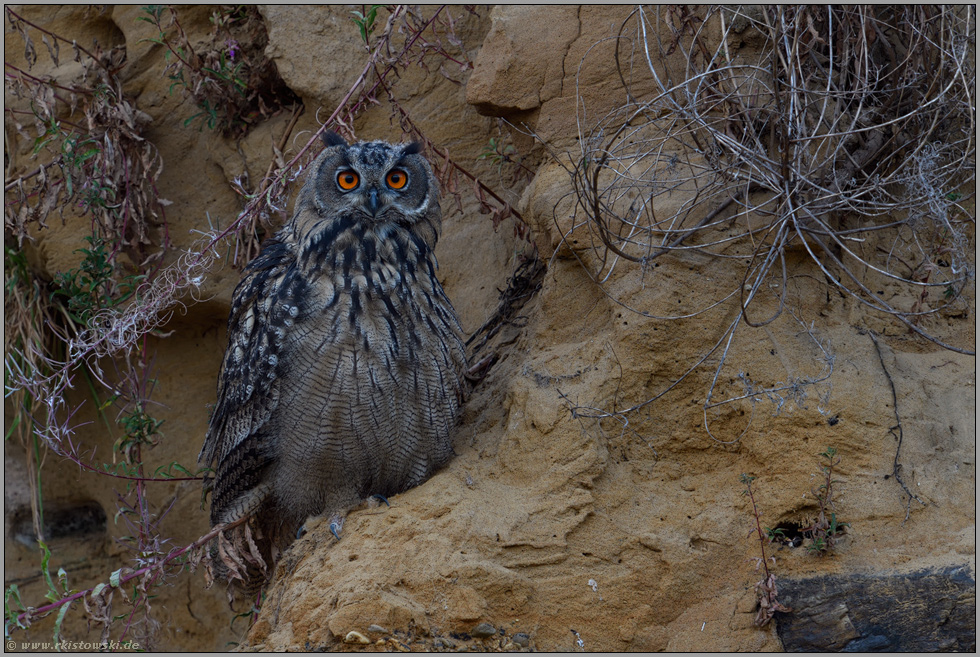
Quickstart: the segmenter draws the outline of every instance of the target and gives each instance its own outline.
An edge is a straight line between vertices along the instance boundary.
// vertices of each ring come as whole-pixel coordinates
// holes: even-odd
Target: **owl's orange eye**
[[[399,169],[395,169],[388,173],[385,180],[390,188],[397,190],[404,188],[407,183],[408,177],[405,171]]]
[[[357,187],[359,181],[359,177],[354,171],[348,170],[343,170],[338,174],[337,179],[338,184],[342,190],[349,191]]]

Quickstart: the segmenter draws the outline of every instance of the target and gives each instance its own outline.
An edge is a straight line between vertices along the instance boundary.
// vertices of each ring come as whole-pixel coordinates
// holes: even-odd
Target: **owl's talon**
[[[296,540],[300,539],[307,533],[307,529],[305,524],[304,523],[297,531],[296,536]]]
[[[339,532],[342,526],[342,523],[338,521],[334,521],[330,523],[329,528],[331,532],[335,537],[338,542],[341,538]]]
[[[375,499],[383,503],[390,508],[390,504],[386,497],[383,496],[379,494],[376,494],[371,496],[372,499]]]

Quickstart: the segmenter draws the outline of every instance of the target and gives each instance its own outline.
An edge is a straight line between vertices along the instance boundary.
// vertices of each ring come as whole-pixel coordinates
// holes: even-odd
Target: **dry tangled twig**
[[[876,312],[895,318],[912,332],[947,349],[973,355],[970,346],[954,344],[942,336],[946,317],[962,317],[974,312],[975,150],[975,13],[972,6],[765,6],[634,9],[612,41],[626,102],[604,116],[592,116],[580,100],[578,111],[580,150],[565,165],[574,188],[572,227],[563,234],[577,257],[597,284],[606,284],[618,269],[632,264],[646,271],[666,255],[695,252],[732,263],[734,283],[700,309],[681,316],[658,316],[641,307],[620,305],[650,319],[686,319],[736,302],[737,313],[720,338],[684,374],[656,396],[612,415],[634,412],[665,394],[715,354],[720,359],[703,406],[706,411],[742,399],[798,399],[804,387],[827,379],[833,368],[832,351],[813,324],[800,321],[829,370],[762,390],[745,380],[745,393],[719,401],[711,399],[735,336],[741,327],[766,327],[789,310],[791,280],[814,267],[829,287]]]
[[[967,249],[974,220],[967,205],[975,179],[975,73],[968,55],[975,38],[975,17],[971,7],[861,6],[830,8],[812,6],[706,10],[704,17],[680,10],[636,10],[624,26],[617,44],[620,68],[630,101],[581,135],[582,160],[572,173],[579,204],[601,257],[593,269],[596,279],[606,278],[619,259],[646,265],[664,253],[695,249],[722,258],[750,259],[737,289],[743,322],[758,327],[772,322],[785,308],[788,251],[802,249],[836,287],[874,310],[891,314],[921,336],[954,351],[973,352],[947,343],[920,326],[924,319],[963,303],[965,287],[973,285],[975,266]],[[875,290],[892,283],[919,300],[925,291],[931,303],[892,302]],[[752,312],[763,289],[777,288],[778,307]],[[641,66],[654,86],[653,98],[632,90]],[[761,43],[752,56],[734,48],[732,43],[750,36]],[[680,191],[683,202],[667,201]],[[685,64],[676,66],[675,49]]]

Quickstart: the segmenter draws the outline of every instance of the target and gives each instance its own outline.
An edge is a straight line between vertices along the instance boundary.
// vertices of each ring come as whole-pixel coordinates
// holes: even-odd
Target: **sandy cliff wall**
[[[805,528],[819,510],[812,491],[820,484],[821,451],[838,449],[836,515],[849,526],[830,555],[776,544],[768,546],[777,581],[907,574],[965,566],[970,580],[975,564],[975,359],[938,348],[832,290],[802,250],[790,254],[792,310],[764,328],[743,330],[732,344],[722,390],[735,395],[741,375],[764,386],[822,374],[833,356],[832,376],[781,406],[764,397],[708,413],[702,408],[718,362],[714,359],[657,400],[625,416],[610,412],[635,406],[665,390],[723,336],[738,310],[724,305],[690,319],[668,321],[637,315],[626,307],[644,307],[650,315],[683,315],[705,307],[740,275],[739,261],[672,253],[646,269],[619,265],[600,288],[587,274],[596,257],[584,228],[574,230],[570,175],[529,132],[534,131],[556,155],[575,152],[582,106],[598,117],[624,100],[612,61],[615,35],[631,9],[623,7],[502,7],[457,13],[456,32],[474,66],[462,71],[406,69],[394,93],[429,139],[479,176],[526,219],[545,266],[527,289],[533,290],[478,352],[497,359],[469,396],[456,440],[457,458],[424,485],[391,499],[391,506],[351,514],[339,543],[321,526],[296,543],[282,558],[257,621],[246,632],[244,618],[233,625],[220,585],[206,592],[201,574],[176,576],[155,602],[159,648],[224,649],[230,641],[266,650],[337,647],[350,631],[361,632],[376,648],[525,647],[548,650],[780,650],[776,624],[756,627],[759,542],[747,537],[755,522],[738,475],[748,472],[765,527]],[[99,14],[79,8],[23,10],[23,15],[55,32],[125,48],[124,89],[152,119],[145,132],[165,162],[158,184],[175,249],[187,247],[210,219],[225,227],[242,208],[229,182],[247,173],[253,182],[262,176],[291,115],[288,109],[257,124],[242,138],[183,125],[195,109],[192,100],[168,91],[163,51],[137,7],[118,7]],[[209,274],[195,302],[147,339],[157,381],[153,396],[165,436],[147,456],[151,466],[194,462],[202,442],[224,345],[230,294],[241,273],[224,260]],[[267,53],[304,107],[287,148],[298,149],[342,98],[363,66],[365,50],[346,8],[269,6],[260,9],[268,32]],[[508,218],[496,229],[464,188],[459,212],[447,198],[443,236],[437,252],[446,289],[470,335],[491,319],[526,249]],[[128,555],[113,541],[127,531],[114,517],[119,481],[86,473],[50,454],[43,465],[44,497],[52,518],[105,513],[78,530],[51,533],[54,562],[65,567],[76,589],[104,580]],[[25,599],[41,601],[44,591],[30,529],[24,453],[10,440],[5,448],[5,581],[18,583]],[[172,505],[160,528],[176,545],[190,542],[209,528],[198,481],[156,484],[151,496],[157,511]],[[70,215],[33,235],[31,261],[47,277],[76,266],[89,224]],[[113,441],[80,379],[70,398],[79,405],[77,437],[108,461]],[[399,140],[403,132],[384,101],[359,115],[354,125],[358,137]],[[515,146],[530,174],[479,157],[492,137]],[[943,334],[959,344],[975,345],[974,315],[940,317]],[[179,15],[192,40],[208,34],[208,8],[186,8]],[[901,474],[921,501],[909,504],[894,476],[896,410],[902,425]],[[65,634],[90,637],[81,613],[68,612]],[[15,34],[7,33],[5,61],[23,60]],[[29,167],[29,145],[20,144],[16,166]]]

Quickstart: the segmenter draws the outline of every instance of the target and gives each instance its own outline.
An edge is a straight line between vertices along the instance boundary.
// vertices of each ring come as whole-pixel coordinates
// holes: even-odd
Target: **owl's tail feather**
[[[212,512],[212,520],[213,524],[222,523],[231,523],[247,515],[254,515],[270,496],[272,489],[271,483],[261,483],[239,495],[222,508],[213,505]],[[217,513],[217,521],[214,520]]]

